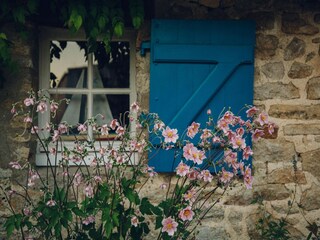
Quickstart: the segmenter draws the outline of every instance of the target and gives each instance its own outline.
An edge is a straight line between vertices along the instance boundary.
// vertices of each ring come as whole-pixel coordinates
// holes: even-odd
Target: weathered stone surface
[[[230,239],[230,235],[228,234],[224,228],[224,226],[216,227],[201,226],[196,230],[198,230],[198,234],[196,236],[196,240],[212,240],[210,239],[225,240]],[[215,219],[211,220],[214,221],[214,220]]]
[[[301,171],[296,171],[296,174],[293,169],[294,168],[286,168],[282,169],[277,169],[273,171],[268,175],[268,179],[267,182],[271,184],[283,184],[290,183],[294,182],[300,184],[306,184],[307,182],[305,176],[305,174]]]
[[[256,186],[254,190],[256,196],[261,196],[264,200],[268,201],[277,200],[282,200],[288,198],[290,195],[290,191],[287,189],[286,189],[284,185],[280,184],[266,184],[268,185]]]
[[[320,150],[318,149],[319,150],[315,150],[304,153],[301,154],[302,164],[302,170],[305,171],[309,172],[320,180],[320,160],[319,162],[320,156]]]
[[[235,8],[238,10],[243,11],[258,10],[262,10],[269,9],[272,4],[272,1],[268,0],[254,0],[256,1],[248,0],[237,0],[235,4]]]
[[[289,60],[293,60],[296,58],[300,57],[305,54],[306,43],[302,40],[298,38],[294,37],[291,42],[287,45],[284,51],[284,60],[289,61]]]
[[[296,203],[294,203],[291,207],[288,203],[288,201],[275,201],[271,203],[271,207],[277,212],[281,214],[292,214],[299,213],[299,209]]]
[[[257,34],[256,41],[256,56],[259,58],[263,59],[267,59],[275,55],[277,49],[279,44],[279,39],[275,36],[273,35]]]
[[[315,141],[318,142],[320,142],[320,136],[316,136],[318,137],[315,137]]]
[[[224,198],[224,205],[231,205],[242,206],[246,206],[252,204],[254,197],[253,191],[249,190],[245,190],[231,195],[226,195]]]
[[[262,73],[268,78],[272,80],[280,80],[284,77],[285,71],[284,67],[283,62],[269,62],[262,66],[261,69]]]
[[[320,37],[318,37],[313,39],[312,38],[312,43],[320,43]]]
[[[230,222],[232,227],[237,233],[241,235],[242,231],[241,221],[242,221],[243,216],[242,212],[233,210],[229,213],[228,218],[229,222]]]
[[[305,62],[307,63],[308,62],[313,59],[316,55],[316,53],[315,52],[311,52],[307,54]]]
[[[307,98],[313,100],[319,100],[320,98],[320,77],[316,77],[309,79],[307,85],[306,92],[307,90]]]
[[[199,2],[200,4],[210,8],[218,8],[220,3],[220,0],[200,0]]]
[[[254,144],[254,158],[256,161],[267,162],[290,162],[293,158],[293,157],[296,153],[294,148],[294,144],[282,138],[278,139],[262,139],[258,142]]]
[[[253,13],[248,13],[245,18],[247,19],[251,19],[255,20],[257,30],[270,30],[274,28],[275,18],[274,13],[272,12],[251,12]]]
[[[219,206],[215,206],[217,207],[213,207],[208,213],[205,218],[212,218],[218,221],[222,221],[224,219],[225,211],[224,209]]]
[[[268,114],[273,117],[287,119],[305,119],[303,120],[319,119],[320,117],[320,104],[317,104],[313,105],[271,105]]]
[[[320,124],[291,124],[284,126],[284,134],[287,135],[320,135]]]
[[[300,205],[301,204],[303,208],[304,209],[308,211],[318,209],[320,208],[320,200],[319,202],[320,196],[320,187],[313,183],[310,189],[308,189],[302,193]]]
[[[0,179],[4,179],[9,178],[12,176],[12,170],[10,169],[6,169],[0,168]]]
[[[250,239],[254,240],[255,239],[261,239],[261,235],[259,235],[259,234],[256,227],[257,224],[259,219],[262,217],[262,214],[258,212],[257,212],[249,215],[248,216],[246,219],[246,223],[248,235],[249,235]]]
[[[291,66],[290,71],[289,69],[288,75],[289,77],[294,79],[303,78],[309,77],[312,73],[314,68],[311,66],[304,63],[294,62]]]
[[[284,33],[293,34],[298,34],[313,35],[319,32],[319,29],[316,27],[306,22],[304,19],[300,18],[299,14],[295,13],[284,13],[282,16],[282,24],[281,29]]]
[[[294,86],[291,82],[289,84],[285,84],[280,82],[275,82],[271,83],[266,83],[255,87],[254,90],[254,99],[256,100],[277,99],[295,99],[300,97],[299,90],[298,88]]]

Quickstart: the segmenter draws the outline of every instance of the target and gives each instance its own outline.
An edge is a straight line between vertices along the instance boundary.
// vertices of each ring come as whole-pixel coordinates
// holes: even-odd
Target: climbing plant
[[[16,28],[23,38],[27,35],[26,26],[29,22],[41,23],[42,20],[47,21],[45,13],[49,12],[49,16],[54,16],[50,23],[60,27],[65,27],[76,33],[81,29],[86,33],[88,53],[92,52],[96,49],[98,36],[104,44],[107,51],[110,51],[110,44],[113,34],[119,37],[123,35],[125,26],[129,24],[136,29],[140,27],[144,19],[144,0],[92,0],[88,1],[84,0],[53,0],[49,1],[37,0],[1,0],[0,5],[0,88],[4,80],[2,69],[7,68],[13,65],[10,49],[14,43],[8,37],[5,33],[4,28],[7,24],[13,23]]]

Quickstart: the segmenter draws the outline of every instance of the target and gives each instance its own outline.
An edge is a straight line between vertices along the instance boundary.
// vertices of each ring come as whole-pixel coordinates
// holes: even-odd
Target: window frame
[[[136,78],[135,57],[135,49],[136,31],[130,29],[126,29],[123,36],[120,38],[114,37],[111,41],[124,41],[129,42],[130,51],[129,54],[130,58],[129,65],[129,88],[93,88],[92,81],[88,81],[88,87],[83,89],[69,88],[50,88],[50,41],[81,41],[86,40],[85,32],[80,30],[79,32],[75,33],[70,32],[70,30],[66,29],[46,27],[40,27],[39,42],[39,89],[44,90],[50,94],[80,94],[87,95],[87,99],[88,109],[88,118],[92,117],[93,95],[98,94],[129,94],[129,106],[136,101],[137,97],[135,76]],[[48,157],[39,141],[37,141],[36,160],[36,166],[48,166]],[[50,119],[50,111],[43,113],[38,113],[38,126],[44,126]],[[88,79],[92,78],[93,66],[93,57],[91,53],[88,57]],[[65,147],[72,147],[74,144],[74,140],[64,140]],[[134,121],[130,129],[131,134],[134,134],[136,127]],[[55,162],[55,156],[49,156],[52,165],[59,164]],[[86,164],[90,164],[92,157],[89,155],[85,160]],[[88,128],[88,137],[93,136],[92,128]],[[132,160],[134,165],[137,161],[137,157],[135,153]],[[115,141],[114,145],[115,149],[119,146],[119,142]],[[96,146],[98,150],[100,148],[101,144],[97,142]],[[58,148],[58,158],[61,157],[61,152]],[[106,145],[101,139],[102,146]]]

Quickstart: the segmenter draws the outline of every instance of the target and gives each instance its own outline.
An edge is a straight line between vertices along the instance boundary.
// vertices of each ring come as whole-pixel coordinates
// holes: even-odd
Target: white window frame
[[[129,94],[129,107],[137,98],[135,76],[136,78],[135,63],[135,46],[136,32],[130,29],[126,29],[124,35],[120,38],[113,38],[112,41],[124,41],[129,42],[130,49],[129,74],[129,88],[97,88],[93,89],[92,81],[88,80],[88,87],[83,89],[69,88],[50,88],[50,41],[81,41],[86,40],[84,31],[80,31],[75,34],[66,29],[41,27],[39,37],[39,89],[47,91],[50,94],[83,94],[87,95],[88,111],[88,118],[92,117],[93,113],[92,111],[93,99],[94,94]],[[48,166],[47,157],[39,141],[37,144],[36,157],[36,166]],[[50,111],[43,113],[38,113],[38,126],[43,127],[50,119]],[[93,78],[92,73],[93,57],[88,57],[88,79]],[[64,141],[65,146],[70,148],[70,147],[74,146],[74,141]],[[131,163],[136,164],[138,157],[137,153],[132,155],[134,155]],[[94,154],[90,155],[85,160],[88,165],[93,158]],[[52,165],[59,164],[55,162],[55,156],[50,156],[50,161]],[[130,131],[134,135],[136,128],[135,124],[132,123]],[[58,148],[57,159],[61,159],[61,152]],[[88,131],[89,136],[93,135],[91,127]],[[96,143],[96,149],[100,149],[100,143]],[[114,147],[119,146],[119,142],[115,142]]]

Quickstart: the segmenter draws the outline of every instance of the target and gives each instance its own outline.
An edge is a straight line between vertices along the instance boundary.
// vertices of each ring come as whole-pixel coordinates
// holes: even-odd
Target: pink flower
[[[55,155],[57,152],[56,148],[52,147],[49,149],[50,154]]]
[[[85,195],[89,198],[92,198],[94,194],[93,188],[92,188],[91,184],[89,184],[85,187],[84,191]]]
[[[202,140],[205,140],[211,137],[212,137],[212,133],[211,130],[210,130],[206,128],[205,129],[204,128],[200,137]]]
[[[268,126],[268,132],[271,136],[273,134],[276,126],[274,123],[269,123]]]
[[[51,207],[56,205],[56,201],[51,199],[52,200],[50,200],[45,204],[50,207]]]
[[[157,175],[158,174],[154,171],[154,167],[146,166],[145,171],[144,169],[144,173],[148,174],[149,177],[153,177]]]
[[[77,130],[81,133],[85,133],[87,130],[87,126],[84,124],[79,124],[79,127],[78,125]]]
[[[252,137],[253,142],[254,141],[258,141],[264,134],[264,133],[262,130],[258,129],[257,129],[253,132]]]
[[[138,112],[140,108],[138,104],[135,102],[131,104],[130,108],[132,112]]]
[[[251,168],[250,168],[247,166],[246,166],[244,174],[244,182],[246,186],[247,189],[252,189],[253,178],[251,174]]]
[[[25,106],[29,106],[34,105],[34,98],[26,98],[24,101]]]
[[[117,119],[113,119],[110,124],[111,129],[114,130],[119,126],[120,126],[120,125]]]
[[[25,117],[23,121],[26,123],[32,123],[32,118],[30,116],[26,116],[28,117]]]
[[[230,167],[230,165],[234,165],[232,164],[237,161],[237,152],[232,152],[231,150],[227,150],[227,152],[226,150],[224,154],[225,160],[224,160]]]
[[[190,167],[184,163],[182,162],[180,162],[176,169],[176,172],[178,176],[182,176],[182,177],[187,175],[189,172]]]
[[[187,136],[191,138],[195,138],[193,137],[198,133],[200,125],[199,123],[194,122],[191,124],[192,125],[188,127]]]
[[[158,120],[154,125],[154,131],[162,131],[164,129],[165,125],[162,121]]]
[[[131,219],[131,224],[135,227],[137,227],[139,223],[139,221],[137,217],[135,216],[134,215]]]
[[[193,152],[197,151],[197,149],[198,148],[194,147],[193,143],[190,143],[186,144],[183,148],[183,157],[187,160],[191,160],[193,157],[192,158]]]
[[[210,170],[204,170],[203,171],[202,170],[200,174],[201,178],[205,181],[203,182],[211,182],[213,178],[213,177],[209,171]]]
[[[252,107],[246,111],[247,115],[247,117],[251,117],[257,113],[258,111],[258,109],[254,106]]]
[[[233,123],[234,119],[234,114],[232,112],[229,111],[225,112],[225,113],[223,117],[223,120],[227,121],[226,122],[226,123],[231,124]]]
[[[262,126],[268,123],[268,117],[267,113],[263,112],[261,113],[260,113],[257,120],[261,126]]]
[[[68,126],[65,124],[64,123],[60,123],[58,127],[58,129],[61,135],[62,134],[69,132],[68,131]]]
[[[54,133],[52,137],[52,141],[54,142],[58,141],[60,136],[60,132],[58,130],[54,130]]]
[[[95,221],[95,216],[92,215],[88,216],[88,217],[84,219],[82,223],[85,225],[89,225],[90,223],[94,223]]]
[[[73,180],[73,184],[76,186],[79,186],[82,182],[82,174],[80,173],[76,173],[74,176]]]
[[[184,221],[188,221],[186,220],[190,221],[192,220],[194,216],[194,212],[192,211],[191,206],[187,206],[186,208],[182,209],[179,213],[179,215],[178,215],[181,220]]]
[[[124,128],[120,126],[119,126],[116,131],[116,132],[118,136],[119,137],[123,136],[125,132],[125,128]]]
[[[178,224],[175,220],[170,217],[163,219],[162,222],[162,232],[167,232],[169,236],[173,236],[174,234],[177,230]]]
[[[231,141],[233,149],[237,149],[239,148],[243,149],[247,146],[246,145],[245,141],[241,136],[237,135],[231,139]]]
[[[10,162],[9,161],[9,166],[14,169],[18,169],[17,170],[22,168],[20,164],[17,162],[12,162],[14,161]]]
[[[206,158],[205,153],[203,150],[198,150],[197,148],[197,150],[192,152],[192,156],[191,160],[196,163],[198,164],[202,164],[204,159]]]
[[[16,111],[15,105],[13,105],[10,111],[12,115],[13,114],[16,115],[17,113],[17,109]]]
[[[163,189],[167,189],[167,184],[163,183],[160,185],[160,189],[165,190]]]
[[[197,193],[196,189],[193,188],[189,190],[188,189],[187,194],[186,192],[183,196],[184,200],[189,202],[192,203],[195,201],[196,197],[196,191]]]
[[[95,177],[94,175],[94,181],[97,183],[102,183],[102,179],[101,176],[96,175]]]
[[[46,112],[47,110],[47,103],[43,101],[40,101],[40,102],[37,107],[37,110],[35,111],[42,113]]]
[[[58,103],[57,103],[53,101],[50,103],[50,110],[52,113],[56,113],[56,112],[58,108]]]
[[[100,127],[100,131],[101,135],[108,135],[109,133],[109,128],[107,124],[105,124]]]
[[[37,126],[32,126],[31,129],[31,134],[35,134],[38,133],[39,129],[39,127]]]
[[[188,174],[187,175],[188,179],[190,180],[194,180],[198,179],[198,177],[200,174],[200,170],[197,168],[191,168]]]
[[[177,129],[172,129],[168,127],[166,127],[166,129],[162,131],[162,136],[165,137],[164,142],[167,143],[171,143],[169,142],[175,143],[176,143],[176,142],[178,138],[179,137],[177,133]]]
[[[25,216],[30,216],[32,212],[31,211],[29,208],[25,208],[24,207],[23,212]]]
[[[251,146],[247,146],[243,151],[243,159],[248,160],[251,155],[252,157],[253,153],[253,152],[250,147]]]
[[[212,114],[211,109],[208,109],[207,111],[207,115],[211,115]]]
[[[223,131],[225,134],[229,129],[229,125],[227,121],[223,119],[220,119],[217,124],[217,127]]]
[[[243,136],[244,132],[245,132],[243,128],[241,127],[236,130],[237,135],[242,136]]]
[[[222,181],[220,182],[227,183],[232,179],[232,178],[234,174],[231,172],[225,171],[224,167],[222,170],[222,174],[220,180]]]

